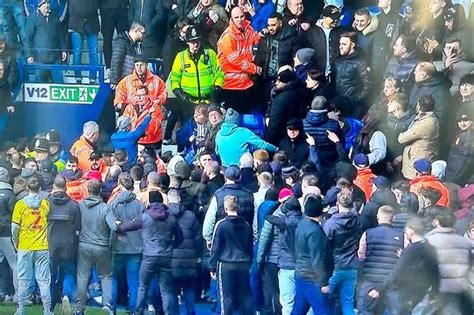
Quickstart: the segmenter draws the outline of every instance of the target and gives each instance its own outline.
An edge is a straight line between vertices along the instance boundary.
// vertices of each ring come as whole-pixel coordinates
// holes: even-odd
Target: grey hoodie
[[[96,196],[89,196],[79,203],[81,215],[81,221],[82,229],[79,236],[79,242],[100,246],[109,246],[111,231],[115,231],[117,228],[115,224],[116,219],[110,208],[104,203],[100,197]]]
[[[115,217],[121,222],[130,221],[139,218],[145,210],[143,203],[136,199],[136,195],[129,191],[123,191],[115,198],[110,207]],[[143,243],[140,231],[133,231],[123,235],[113,233],[111,244],[111,248],[112,252],[122,254],[141,254],[143,251]]]

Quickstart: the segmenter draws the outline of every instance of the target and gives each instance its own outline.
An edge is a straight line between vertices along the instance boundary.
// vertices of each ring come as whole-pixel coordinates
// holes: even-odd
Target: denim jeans
[[[295,303],[291,315],[303,315],[307,313],[310,307],[313,309],[314,314],[323,315],[328,315],[328,307],[327,296],[321,292],[321,284],[295,276],[296,293],[295,298]]]
[[[190,276],[185,277],[175,277],[173,280],[175,284],[177,290],[176,295],[180,295],[182,289],[184,303],[185,307],[184,315],[194,315],[195,313],[196,281],[197,281],[196,277]]]
[[[18,308],[17,315],[21,315],[25,314],[25,303],[28,297],[30,284],[35,280],[38,284],[45,314],[49,314],[51,306],[51,302],[50,287],[51,277],[49,263],[49,254],[48,250],[29,251],[19,250],[18,253],[17,263],[18,279]]]
[[[24,14],[23,5],[15,0],[3,0],[3,2],[1,10],[3,18],[3,33],[5,34],[7,46],[14,48],[19,46],[18,35],[19,35],[22,43],[25,39],[25,25],[26,19]],[[18,31],[14,30],[16,25],[17,30]]]
[[[98,65],[98,34],[86,31],[82,33],[76,32],[71,32],[71,40],[73,52],[73,65],[81,65],[82,47],[83,41],[85,37],[87,43],[87,47],[89,56],[89,65]],[[95,80],[97,73],[93,71],[89,73],[89,75],[91,80]],[[76,71],[75,73],[76,79],[81,78],[81,71]]]
[[[51,308],[54,309],[55,305],[61,300],[62,296],[66,295],[70,300],[70,301],[74,301],[75,297],[76,285],[76,262],[73,260],[67,260],[55,258],[50,258],[51,282],[51,289],[52,303]]]
[[[175,294],[175,286],[173,282],[171,270],[171,258],[156,256],[143,256],[142,262],[140,268],[139,275],[140,281],[137,300],[137,311],[143,311],[146,306],[147,293],[150,283],[155,275],[158,275],[158,279],[161,296],[163,304],[163,311],[165,315],[177,315],[179,312],[179,308],[177,298]]]
[[[332,276],[329,281],[330,294],[336,294],[337,290],[339,293],[342,310],[343,315],[354,315],[354,304],[353,306],[354,297],[357,281],[357,269],[348,269],[346,270],[335,270]]]
[[[117,276],[125,272],[126,276],[128,291],[128,310],[132,312],[136,309],[137,298],[139,283],[139,272],[142,259],[142,254],[114,254],[112,260],[113,277],[112,280],[112,300],[114,305],[116,305],[117,297],[118,284],[117,283]]]
[[[19,292],[18,291],[17,267],[17,260],[16,253],[14,248],[13,243],[10,237],[0,237],[0,253],[2,253],[9,265],[12,271],[13,285],[15,289],[15,293]],[[2,116],[0,114],[0,121]],[[1,130],[0,133],[1,135]]]
[[[282,310],[282,315],[290,315],[294,305],[295,299],[295,270],[280,269],[278,273],[279,289],[280,293],[279,297]]]

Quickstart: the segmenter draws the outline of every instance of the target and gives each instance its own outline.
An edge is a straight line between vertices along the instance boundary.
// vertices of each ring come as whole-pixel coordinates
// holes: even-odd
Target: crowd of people
[[[129,314],[196,314],[196,301],[211,303],[214,314],[308,314],[472,314],[474,309],[474,41],[474,6],[471,1],[441,0],[318,1],[290,0],[197,0],[177,1],[155,0],[7,0],[2,5],[3,33],[0,38],[0,130],[16,109],[11,95],[18,82],[18,63],[43,64],[68,63],[71,51],[73,64],[84,62],[82,44],[86,39],[89,65],[99,65],[98,32],[102,33],[105,74],[113,93],[116,131],[111,134],[95,121],[85,122],[82,133],[69,149],[61,141],[61,131],[38,126],[38,134],[31,139],[3,139],[0,156],[0,297],[17,305],[16,315],[28,314],[30,304],[43,304],[44,315],[60,309],[62,314],[85,314],[86,305],[99,304],[107,315],[124,306]],[[65,74],[55,67],[36,71],[37,81],[62,83]],[[163,65],[155,74],[147,63],[161,57]],[[90,71],[88,83],[96,83],[97,73]],[[80,71],[74,74],[77,84],[85,81]]]

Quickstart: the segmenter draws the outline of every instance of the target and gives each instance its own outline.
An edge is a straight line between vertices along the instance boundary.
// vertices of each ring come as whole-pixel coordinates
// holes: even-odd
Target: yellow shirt
[[[18,250],[30,250],[34,251],[39,250],[48,250],[47,229],[47,219],[49,211],[49,203],[43,198],[38,209],[33,209],[28,206],[23,199],[16,203],[14,209],[12,217],[12,222],[19,225],[19,233]]]

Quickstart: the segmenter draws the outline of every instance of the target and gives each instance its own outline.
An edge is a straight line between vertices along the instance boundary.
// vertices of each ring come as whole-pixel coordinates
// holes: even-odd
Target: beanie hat
[[[240,169],[237,165],[231,165],[225,170],[224,177],[232,181],[239,181],[240,179],[241,174]]]
[[[229,108],[226,113],[225,117],[225,121],[226,123],[238,125],[240,116],[238,112],[231,108]]]
[[[50,144],[49,141],[43,138],[37,138],[34,145],[34,150],[37,151],[41,151],[45,152],[49,151]]]
[[[51,173],[53,172],[54,164],[50,159],[45,159],[39,162],[40,170],[41,173]]]
[[[292,211],[301,212],[301,205],[297,198],[292,196],[285,201],[282,206],[282,212],[285,213]]]
[[[374,184],[377,188],[381,189],[382,188],[386,188],[390,187],[391,182],[387,177],[383,176],[378,176],[370,179],[370,182]]]
[[[304,214],[309,217],[313,217],[312,218],[321,216],[323,214],[323,210],[324,206],[323,207],[323,202],[320,196],[311,196],[306,199],[304,206]]]
[[[8,170],[4,167],[0,167],[0,182],[9,182],[9,174]]]
[[[53,129],[46,134],[46,140],[48,140],[50,144],[59,144],[60,142],[60,136],[59,132]]]
[[[299,59],[302,64],[306,64],[310,62],[313,58],[315,53],[315,49],[309,48],[300,48],[296,53],[297,58]]]
[[[420,158],[422,159],[419,159],[414,162],[414,169],[420,173],[431,173],[432,166],[430,161],[426,160],[428,159]]]
[[[354,165],[361,167],[364,167],[369,165],[368,155],[361,153],[355,155],[353,161]]]
[[[123,131],[128,129],[131,124],[131,117],[124,115],[123,115],[119,117],[117,121],[117,129]]]
[[[293,193],[291,189],[287,188],[282,188],[284,189],[281,189],[278,195],[278,201],[281,202],[282,202],[289,198],[293,196]]]
[[[179,177],[184,180],[189,179],[191,175],[192,169],[192,168],[187,162],[183,160],[178,162],[175,167],[175,174],[178,178]]]
[[[273,171],[269,163],[265,162],[257,166],[256,170],[257,174],[260,174],[264,172],[268,172],[268,173],[272,174]]]
[[[282,83],[288,83],[293,81],[296,80],[296,76],[294,72],[293,71],[289,69],[285,69],[277,75],[277,80],[281,82]]]
[[[441,180],[445,178],[445,175],[447,166],[447,162],[443,160],[437,160],[432,163],[431,168],[432,168],[431,173],[432,175]]]
[[[272,161],[271,163],[270,161],[270,166],[274,175],[281,175],[282,171],[282,167],[280,162],[276,161]]]
[[[282,178],[285,179],[293,176],[299,173],[299,171],[296,167],[292,166],[290,166],[282,169]]]
[[[287,123],[287,129],[292,130],[297,130],[302,131],[303,129],[303,121],[300,119],[293,118],[295,119],[290,119]]]

